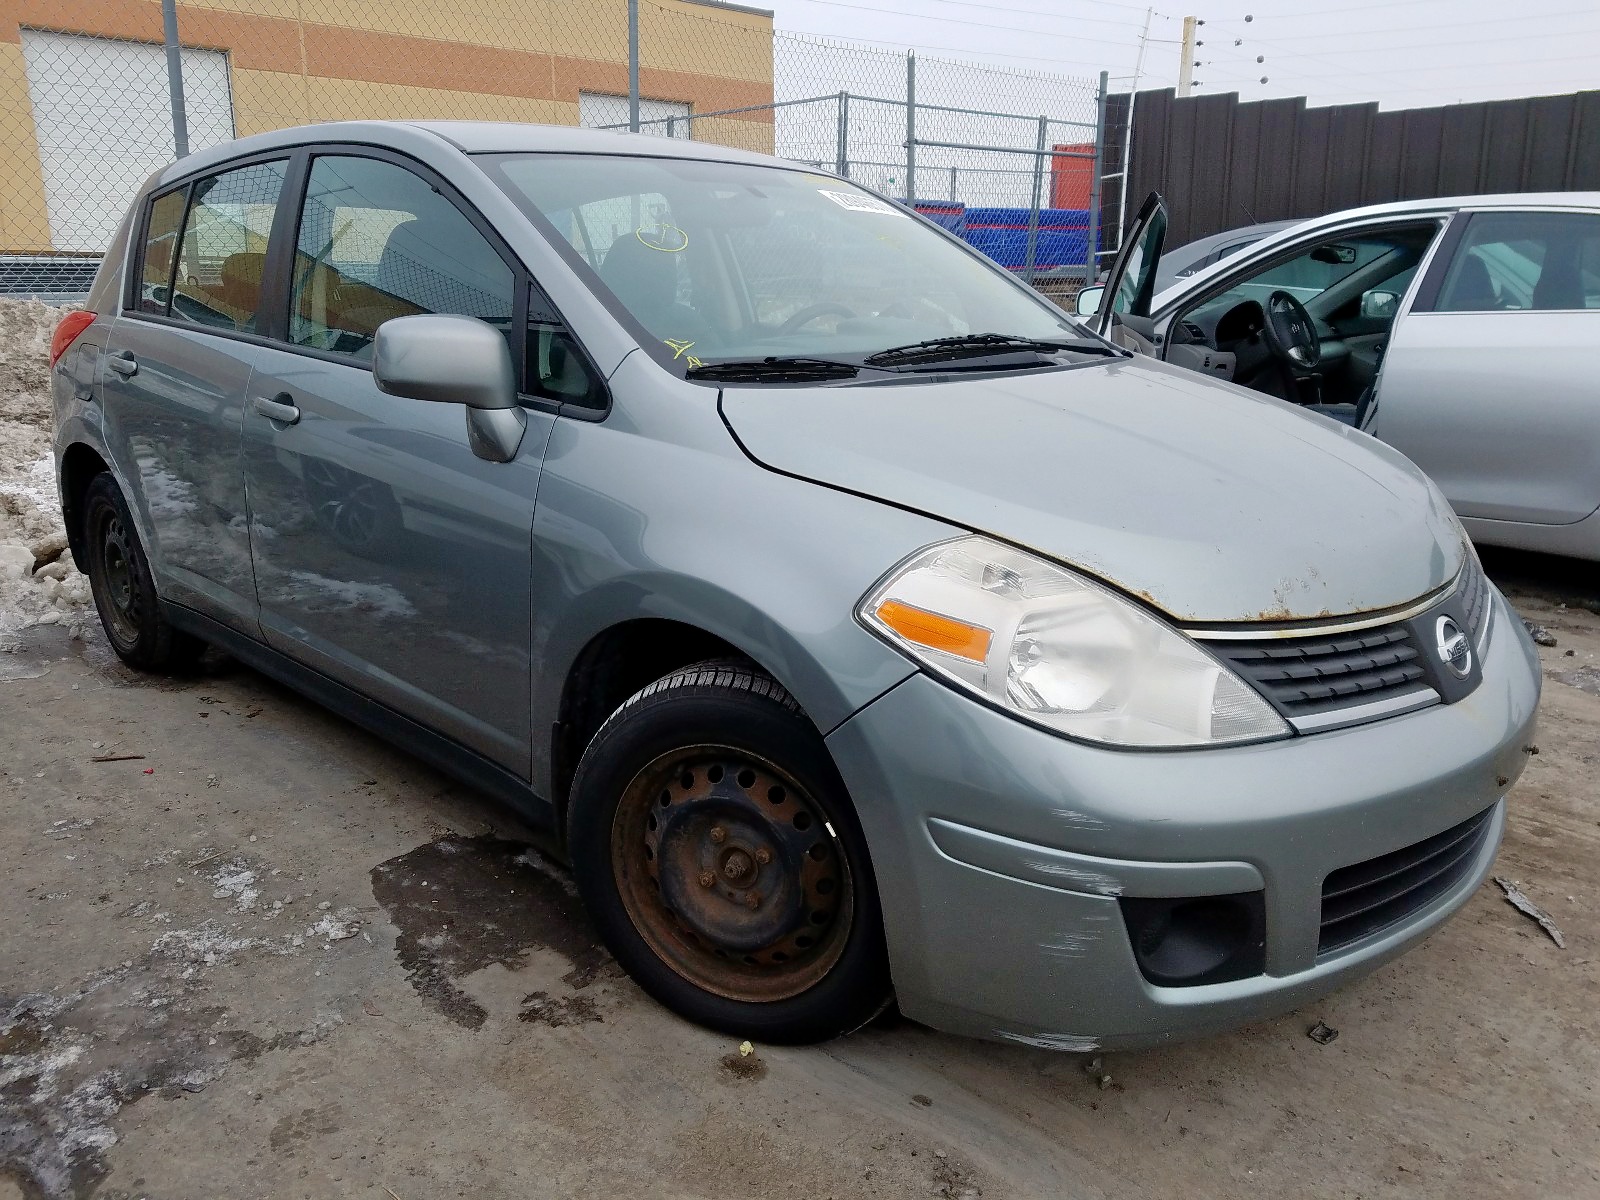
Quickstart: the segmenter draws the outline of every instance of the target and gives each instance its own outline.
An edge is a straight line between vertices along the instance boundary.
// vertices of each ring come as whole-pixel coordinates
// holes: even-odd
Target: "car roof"
[[[1283,227],[1262,237],[1250,247],[1250,254],[1270,252],[1277,247],[1325,227],[1411,214],[1451,213],[1459,210],[1532,209],[1544,208],[1600,210],[1600,192],[1591,191],[1486,194],[1404,200],[1335,211],[1321,216],[1286,223]],[[1230,257],[1204,267],[1194,275],[1168,282],[1158,290],[1152,302],[1153,313],[1164,309],[1177,297],[1209,284],[1210,280],[1237,267],[1239,259]]]
[[[452,148],[463,153],[528,152],[627,155],[741,162],[795,168],[795,161],[709,143],[621,131],[526,123],[455,121],[348,121],[299,126],[248,136],[201,150],[167,167],[159,177],[160,184],[248,155],[311,144],[352,143],[409,151]]]
[[[1258,223],[1238,227],[1203,236],[1169,250],[1164,254],[1177,254],[1191,252],[1203,253],[1235,241],[1250,239],[1259,240],[1271,233],[1302,223],[1305,218],[1295,218]]]
[[[1292,229],[1308,232],[1323,225],[1412,213],[1508,208],[1600,208],[1600,192],[1592,191],[1506,193],[1410,199],[1339,210],[1313,217],[1266,222],[1224,231],[1196,239],[1162,255],[1203,248],[1209,249],[1237,239],[1254,235],[1257,242],[1277,241],[1276,235]]]
[[[1504,193],[1411,199],[1336,211],[1300,222],[1306,226],[1348,219],[1456,209],[1526,208],[1533,207],[1600,208],[1600,192],[1594,191]]]

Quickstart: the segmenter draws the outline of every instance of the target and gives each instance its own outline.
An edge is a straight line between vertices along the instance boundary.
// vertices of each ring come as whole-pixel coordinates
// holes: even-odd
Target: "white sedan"
[[[1104,333],[1172,363],[1287,400],[1370,433],[1401,450],[1435,478],[1476,541],[1600,560],[1600,192],[1503,195],[1406,201],[1340,212],[1294,225],[1153,295],[1153,271],[1165,225],[1164,207],[1152,196],[1125,243],[1126,271],[1113,271],[1115,302],[1097,315]],[[1099,288],[1081,293],[1078,312],[1088,316],[1101,308]]]

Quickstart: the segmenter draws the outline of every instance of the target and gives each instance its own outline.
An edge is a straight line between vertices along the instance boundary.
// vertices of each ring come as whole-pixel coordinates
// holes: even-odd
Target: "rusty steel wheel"
[[[837,769],[812,722],[779,684],[744,661],[714,661],[683,668],[643,688],[618,707],[588,742],[573,780],[568,813],[568,846],[579,891],[608,949],[646,991],[676,1012],[703,1025],[766,1043],[819,1041],[860,1027],[890,1002],[890,984],[879,900],[864,836]]]
[[[773,764],[728,747],[698,746],[660,756],[637,775],[619,802],[612,826],[612,856],[617,886],[630,918],[657,955],[695,986],[736,1001],[767,1002],[797,996],[816,984],[839,960],[854,916],[851,875],[827,819],[799,784]]]

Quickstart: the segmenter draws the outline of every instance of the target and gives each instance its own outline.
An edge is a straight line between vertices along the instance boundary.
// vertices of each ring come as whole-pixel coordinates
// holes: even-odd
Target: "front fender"
[[[563,687],[580,653],[594,638],[622,622],[646,618],[668,619],[706,631],[739,649],[784,684],[824,734],[916,670],[911,662],[857,624],[855,604],[887,570],[919,547],[960,532],[938,521],[769,471],[745,457],[710,409],[681,419],[699,433],[667,442],[625,419],[594,423],[560,421],[552,432],[533,529],[533,668],[534,789],[551,795],[550,763],[540,735],[559,719]],[[691,387],[708,401],[715,394]]]

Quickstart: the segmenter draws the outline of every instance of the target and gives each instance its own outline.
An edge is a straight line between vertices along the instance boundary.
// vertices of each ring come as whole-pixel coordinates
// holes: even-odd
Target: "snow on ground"
[[[48,384],[48,344],[62,311],[40,303],[0,299],[0,651],[16,632],[33,625],[60,623],[76,629],[92,616],[89,584],[66,553],[50,443],[51,409]]]

